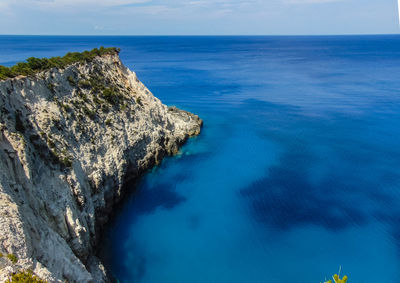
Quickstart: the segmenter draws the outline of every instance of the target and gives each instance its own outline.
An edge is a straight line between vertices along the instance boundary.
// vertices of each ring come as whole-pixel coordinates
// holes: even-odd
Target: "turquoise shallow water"
[[[0,39],[0,63],[9,65],[30,56],[60,55],[70,50],[82,50],[101,45],[122,47],[121,58],[164,103],[180,107],[200,115],[205,122],[202,135],[190,140],[176,157],[169,158],[141,179],[112,220],[102,242],[101,254],[120,282],[170,283],[203,282],[267,282],[319,282],[340,269],[355,283],[372,282],[400,283],[400,168],[400,36],[278,37],[4,37]]]

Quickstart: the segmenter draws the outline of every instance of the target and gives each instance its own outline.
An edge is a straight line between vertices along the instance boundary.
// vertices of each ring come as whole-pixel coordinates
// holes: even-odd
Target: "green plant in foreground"
[[[16,262],[17,264],[18,259],[17,258],[14,254],[8,254],[7,257],[11,262],[15,264]]]
[[[6,281],[6,283],[47,283],[47,281],[45,281],[35,276],[31,270],[27,270],[29,271],[20,271],[11,275],[11,278]]]
[[[341,280],[340,275],[336,274],[333,277],[334,283],[346,283],[348,279],[349,278],[345,275],[344,275]],[[323,283],[333,283],[332,280],[328,280],[330,281],[326,281]]]

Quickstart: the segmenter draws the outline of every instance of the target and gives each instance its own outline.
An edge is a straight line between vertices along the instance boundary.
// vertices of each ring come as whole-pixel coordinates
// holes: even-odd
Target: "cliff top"
[[[53,68],[63,68],[74,63],[81,62],[88,62],[92,61],[95,57],[104,55],[109,54],[118,54],[121,49],[113,47],[109,48],[104,48],[102,45],[99,49],[95,48],[90,51],[78,52],[68,52],[64,57],[41,58],[29,57],[31,58],[26,59],[26,62],[20,62],[15,65],[11,67],[7,67],[0,65],[0,81],[16,77],[21,75],[26,76],[33,75],[39,72],[47,70]]]

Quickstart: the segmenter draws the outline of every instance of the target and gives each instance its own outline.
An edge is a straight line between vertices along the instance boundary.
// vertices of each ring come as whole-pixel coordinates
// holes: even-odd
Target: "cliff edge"
[[[0,282],[4,282],[12,273],[22,270],[31,270],[39,277],[50,282],[108,282],[108,276],[99,259],[94,256],[101,226],[106,222],[113,207],[123,196],[125,183],[161,161],[164,156],[175,154],[188,137],[199,134],[203,122],[197,116],[185,111],[163,105],[138,79],[135,74],[122,64],[117,51],[97,56],[88,61],[72,63],[62,68],[53,68],[27,76],[20,76],[0,81],[0,232]]]

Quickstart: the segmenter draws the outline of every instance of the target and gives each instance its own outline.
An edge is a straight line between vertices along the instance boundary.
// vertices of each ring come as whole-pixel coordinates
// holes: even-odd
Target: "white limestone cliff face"
[[[164,156],[174,154],[188,137],[199,134],[202,122],[196,115],[174,108],[168,108],[152,95],[133,73],[122,64],[117,53],[97,57],[91,62],[73,64],[62,70],[54,68],[31,77],[20,77],[0,82],[0,251],[4,256],[0,258],[0,282],[4,282],[12,272],[30,269],[41,278],[50,282],[107,282],[108,278],[101,263],[94,255],[101,225],[105,224],[113,207],[123,196],[125,183],[161,161]],[[13,254],[19,259],[15,264],[7,259],[6,254]]]

